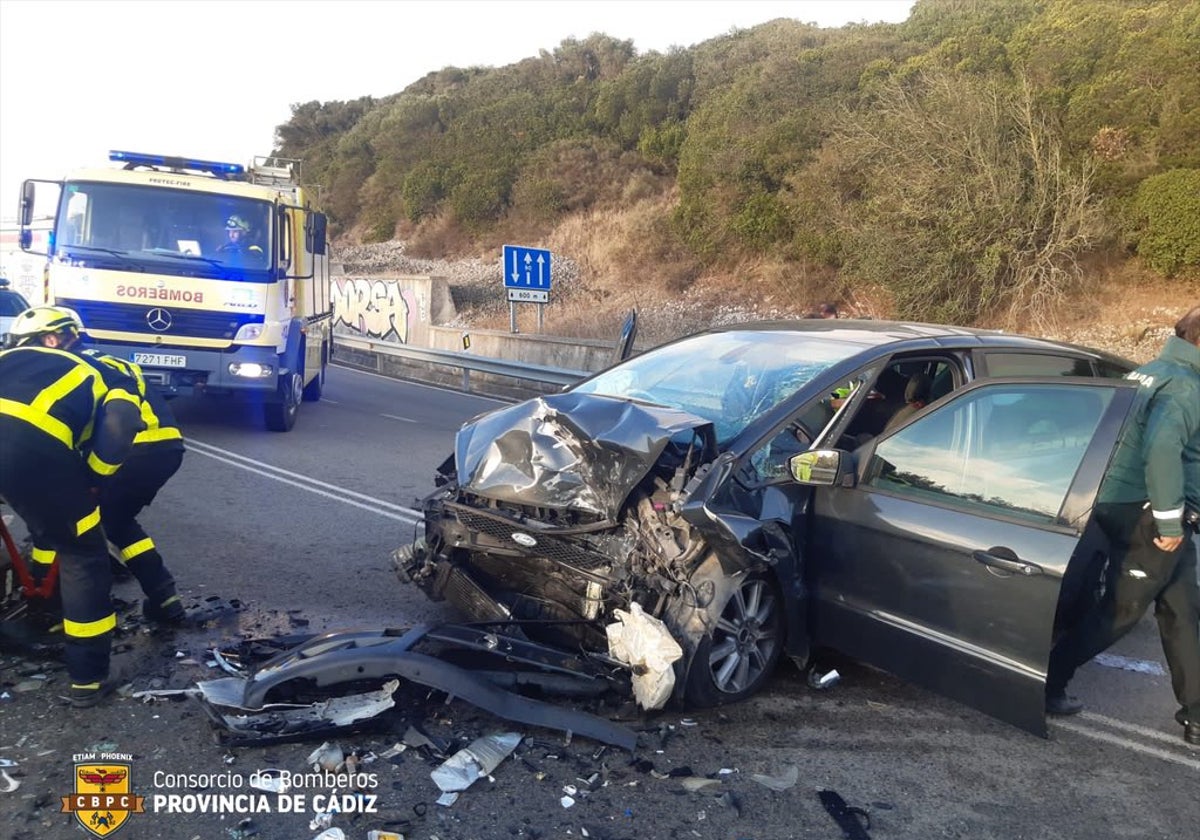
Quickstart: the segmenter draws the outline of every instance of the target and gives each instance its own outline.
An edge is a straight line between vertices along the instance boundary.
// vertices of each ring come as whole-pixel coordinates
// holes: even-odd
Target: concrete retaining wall
[[[335,332],[333,359],[338,363],[386,375],[456,388],[465,386],[462,371],[387,355],[387,344],[433,349],[582,372],[595,372],[612,363],[616,340],[602,341],[513,333],[500,330],[464,330],[440,325],[456,317],[447,281],[440,277],[405,275],[355,276],[343,275],[333,277]],[[470,391],[515,400],[556,390],[556,386],[475,372],[470,375]],[[337,344],[338,335],[371,340],[380,352]],[[464,351],[464,338],[469,335],[470,348]]]

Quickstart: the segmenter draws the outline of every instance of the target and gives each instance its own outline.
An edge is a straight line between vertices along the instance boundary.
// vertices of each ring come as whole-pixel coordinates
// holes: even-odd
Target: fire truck
[[[78,311],[92,343],[103,352],[138,363],[147,379],[170,397],[206,394],[238,395],[260,402],[266,427],[279,432],[293,429],[301,402],[320,400],[332,347],[332,320],[326,216],[315,208],[309,189],[300,184],[300,161],[260,156],[248,165],[113,150],[108,168],[81,170],[58,182],[32,178],[23,184],[19,218],[22,249],[46,258],[43,301]],[[49,203],[57,207],[51,229],[41,248],[34,242],[33,211]]]

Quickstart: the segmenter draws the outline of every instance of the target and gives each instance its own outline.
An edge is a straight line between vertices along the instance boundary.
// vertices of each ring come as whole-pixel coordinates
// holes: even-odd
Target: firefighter
[[[249,223],[240,216],[232,215],[225,222],[226,242],[218,248],[219,252],[263,259],[264,253],[261,247],[251,242],[251,229]]]
[[[52,306],[31,307],[15,318],[0,356],[0,493],[25,523],[36,544],[52,549],[58,557],[70,704],[78,708],[94,707],[111,689],[109,670],[112,634],[117,624],[111,598],[111,574],[99,504],[100,488],[112,478],[130,452],[135,435],[144,428],[136,385],[115,371],[63,349],[77,341],[83,326],[74,311]]]
[[[178,624],[184,621],[185,613],[176,590],[175,582],[153,540],[143,529],[136,518],[180,467],[184,452],[183,435],[165,398],[155,389],[147,385],[138,365],[90,348],[80,350],[81,355],[99,361],[135,381],[141,402],[141,416],[146,428],[134,438],[132,451],[117,474],[101,488],[100,504],[104,532],[120,553],[119,561],[137,580],[145,596],[142,612],[145,617],[157,623]]]

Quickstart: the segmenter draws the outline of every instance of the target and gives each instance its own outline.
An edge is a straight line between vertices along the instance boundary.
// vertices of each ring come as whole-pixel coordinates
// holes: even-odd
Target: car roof
[[[900,345],[895,349],[947,348],[952,347],[986,349],[990,347],[1028,350],[1032,352],[1061,352],[1065,350],[1103,360],[1132,369],[1135,365],[1127,359],[1105,351],[1064,342],[995,330],[914,322],[840,318],[757,321],[715,327],[704,332],[713,333],[752,330],[824,334],[830,339],[869,348],[892,344]]]

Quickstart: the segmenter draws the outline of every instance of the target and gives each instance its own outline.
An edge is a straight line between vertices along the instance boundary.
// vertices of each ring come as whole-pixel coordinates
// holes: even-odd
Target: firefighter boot
[[[184,623],[186,618],[186,613],[179,597],[172,586],[170,591],[165,593],[161,590],[153,596],[148,596],[144,599],[142,611],[145,618],[158,624],[171,625],[180,625]]]

